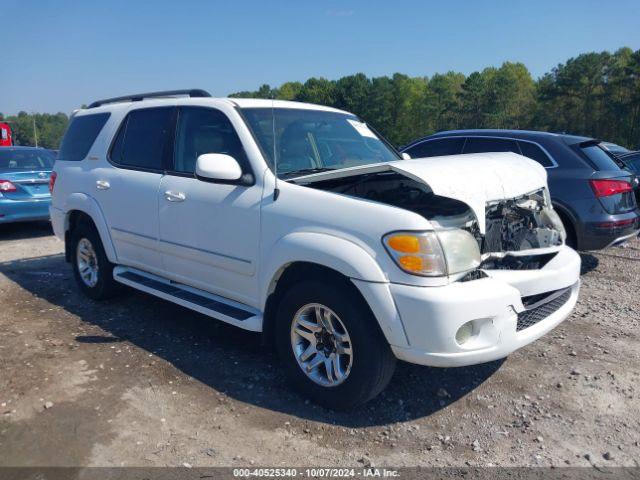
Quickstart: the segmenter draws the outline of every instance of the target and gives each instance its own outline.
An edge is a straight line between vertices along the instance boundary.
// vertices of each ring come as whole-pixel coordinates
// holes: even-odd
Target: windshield
[[[36,149],[32,150],[26,150],[0,149],[0,170],[50,170],[54,163],[55,159],[51,153],[45,150]]]
[[[353,115],[328,111],[278,108],[244,108],[242,111],[272,170],[274,169],[274,130],[278,178],[289,178],[317,172],[397,160],[400,158],[393,148],[372,131],[366,124]]]

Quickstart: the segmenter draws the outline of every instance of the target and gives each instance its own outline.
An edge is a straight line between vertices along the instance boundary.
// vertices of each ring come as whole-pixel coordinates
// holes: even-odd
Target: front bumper
[[[32,198],[24,200],[14,200],[4,197],[0,197],[0,223],[24,222],[29,221],[41,221],[49,219],[49,207],[51,203],[50,197],[38,198]]]
[[[455,367],[487,362],[503,358],[512,352],[534,341],[555,327],[570,315],[577,300],[579,290],[580,256],[569,247],[564,247],[540,270],[510,270],[486,271],[489,277],[465,282],[455,282],[442,287],[421,287],[389,283],[389,288],[398,312],[407,340],[407,345],[390,343],[394,353],[399,359],[418,364],[441,367]],[[567,290],[560,305],[552,310],[539,310],[544,313],[533,325],[518,329],[518,316],[527,310],[522,299],[550,292]],[[456,333],[466,322],[473,322],[473,335],[468,341],[460,345],[456,340]]]

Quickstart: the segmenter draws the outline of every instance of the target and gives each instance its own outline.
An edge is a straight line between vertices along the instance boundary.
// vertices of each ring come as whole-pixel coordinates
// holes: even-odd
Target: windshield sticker
[[[346,119],[360,135],[364,137],[368,137],[377,139],[377,137],[369,128],[365,123],[350,119]]]

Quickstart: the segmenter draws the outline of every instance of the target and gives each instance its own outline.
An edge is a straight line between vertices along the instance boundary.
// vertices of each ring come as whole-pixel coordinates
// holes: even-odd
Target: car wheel
[[[99,300],[111,298],[117,293],[119,285],[113,278],[113,270],[114,266],[107,258],[98,233],[94,227],[81,222],[72,232],[71,241],[72,262],[75,279],[83,293],[92,299]]]
[[[283,297],[278,308],[276,328],[276,344],[286,375],[296,389],[319,404],[337,410],[346,410],[362,404],[379,394],[388,384],[393,374],[396,360],[386,340],[380,331],[373,316],[364,302],[354,294],[352,285],[336,285],[310,281],[295,284]]]

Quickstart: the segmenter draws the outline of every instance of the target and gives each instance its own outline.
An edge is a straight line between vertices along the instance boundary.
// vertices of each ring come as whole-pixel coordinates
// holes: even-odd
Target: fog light
[[[473,333],[473,321],[469,321],[461,326],[456,333],[456,342],[461,345],[467,342],[471,337]]]

